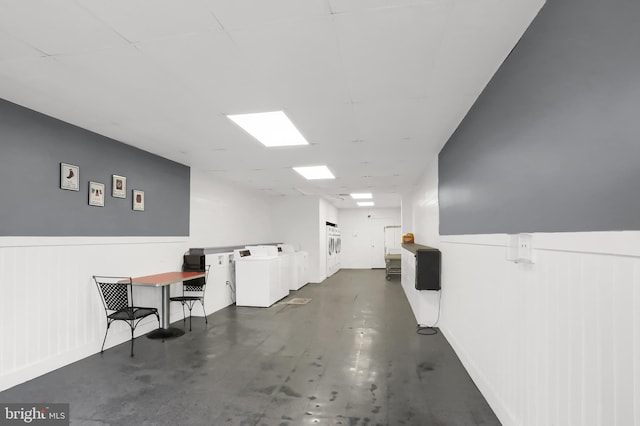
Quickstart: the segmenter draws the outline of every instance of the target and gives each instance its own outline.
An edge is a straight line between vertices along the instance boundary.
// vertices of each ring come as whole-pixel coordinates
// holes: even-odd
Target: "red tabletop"
[[[161,286],[165,286],[176,283],[198,278],[205,277],[205,272],[169,272],[152,275],[132,278],[132,284],[136,285]]]

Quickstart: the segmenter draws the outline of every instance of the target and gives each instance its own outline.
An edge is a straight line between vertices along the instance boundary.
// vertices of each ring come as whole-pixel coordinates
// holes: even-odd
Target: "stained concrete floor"
[[[269,308],[230,307],[209,316],[209,323],[194,317],[192,331],[179,338],[163,342],[142,337],[135,339],[135,358],[129,357],[129,344],[125,343],[0,393],[1,402],[53,402],[70,403],[71,425],[269,425],[286,426],[309,425],[500,425],[498,420],[442,335],[424,336],[416,334],[416,323],[398,279],[386,281],[384,270],[342,270],[321,284],[309,284],[288,296],[313,299],[306,305],[277,304]]]

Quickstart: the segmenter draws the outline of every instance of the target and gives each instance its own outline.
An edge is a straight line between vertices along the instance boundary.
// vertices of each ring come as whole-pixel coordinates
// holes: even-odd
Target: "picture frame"
[[[132,204],[133,202],[132,207],[134,211],[144,211],[145,209],[145,196],[144,191],[140,190],[132,190],[133,197]]]
[[[104,207],[104,193],[105,185],[102,183],[90,181],[89,184],[89,205],[93,206],[97,206]]]
[[[126,198],[126,177],[117,175],[112,175],[112,197],[117,198]]]
[[[79,191],[79,168],[78,166],[66,163],[60,163],[60,188],[64,190]]]

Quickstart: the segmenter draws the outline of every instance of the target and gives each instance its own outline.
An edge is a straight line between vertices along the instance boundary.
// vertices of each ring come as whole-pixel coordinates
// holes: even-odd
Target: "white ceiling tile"
[[[297,102],[286,109],[287,113],[292,119],[308,141],[313,144],[333,146],[338,149],[340,144],[354,140],[359,137],[352,103],[307,102]]]
[[[87,11],[72,0],[37,0],[21,1],[1,0],[0,5],[0,26],[4,31],[46,54],[51,55],[102,49],[121,45],[126,42],[108,27],[99,20],[90,15]]]
[[[427,96],[430,88],[428,84],[433,64],[440,53],[444,28],[447,20],[448,8],[439,4],[428,4],[420,6],[369,10],[356,13],[333,15],[338,35],[342,61],[349,81],[353,100],[357,102],[371,100]]]
[[[356,11],[376,9],[385,9],[415,5],[439,3],[443,3],[443,0],[328,0],[332,13],[338,14]]]
[[[0,30],[0,62],[30,58],[34,58],[44,56],[44,54],[31,46],[7,33]]]
[[[278,24],[307,19],[331,14],[327,0],[273,0],[265,1],[243,0],[204,0],[226,30],[232,30],[242,28],[253,28],[276,23]]]
[[[161,39],[137,44],[138,49],[146,55],[160,68],[169,73],[173,79],[180,82],[190,92],[190,96],[215,107],[215,112],[233,113],[236,108],[242,110],[247,108],[247,99],[254,99],[259,96],[260,90],[253,77],[254,72],[236,46],[227,34],[209,31],[202,33],[168,39]],[[249,106],[259,106],[252,101]],[[207,114],[213,114],[210,109]]]
[[[85,89],[91,92],[94,84],[78,80],[71,69],[66,66],[54,57],[41,57],[39,58],[3,63],[0,69],[0,97],[13,100],[18,95],[19,104],[38,111],[45,111],[49,115],[73,123],[79,123],[84,125],[84,120],[77,114],[82,110],[92,110],[86,104],[90,99],[85,96]],[[15,92],[14,87],[19,89]]]
[[[361,139],[369,142],[395,144],[408,140],[419,141],[424,141],[430,133],[430,129],[438,125],[438,116],[439,106],[433,98],[422,98],[418,99],[397,99],[372,102],[357,103],[353,105]]]
[[[263,28],[253,28],[228,32],[252,72],[252,79],[255,86],[261,87],[260,92],[286,103],[295,102],[345,102],[350,100],[347,88],[347,81],[345,77],[332,20],[328,17],[322,17],[270,26],[267,31]]]
[[[160,66],[171,71],[176,78],[189,82],[200,83],[210,81],[218,85],[227,84],[233,75],[232,72],[240,68],[237,64],[242,58],[236,54],[236,48],[226,34],[212,31],[190,34],[172,38],[159,39],[137,43],[136,47]]]
[[[184,0],[180,1],[170,0],[76,0],[83,6],[129,41],[136,42],[152,39],[170,37],[206,31],[213,29],[221,30],[220,24],[207,8],[203,1],[197,0]]]

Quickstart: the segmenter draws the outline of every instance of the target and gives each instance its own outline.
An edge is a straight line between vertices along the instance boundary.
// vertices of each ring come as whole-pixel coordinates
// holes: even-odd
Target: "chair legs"
[[[190,314],[189,319],[190,322],[189,327],[190,325],[189,331],[192,331],[192,311],[194,303],[193,301],[189,302],[186,302],[186,304],[189,310]]]
[[[133,357],[134,356],[133,349],[134,333],[135,327],[132,323],[128,323],[131,329],[131,357]],[[102,344],[100,353],[102,354],[104,351],[104,347],[110,326],[112,322],[113,321],[108,321],[103,342]]]
[[[206,324],[208,324],[207,316],[205,308],[203,299],[200,299],[200,300],[203,310],[205,321]]]
[[[133,352],[134,346],[134,335],[135,325],[131,324],[130,323],[131,329],[131,355],[129,356],[133,357],[134,355],[134,350]]]
[[[127,322],[130,327],[131,333],[131,343],[130,341],[131,351],[130,356],[133,357],[134,355],[134,336],[135,328],[137,327],[137,323],[134,321],[129,322],[127,319]],[[101,353],[105,352],[104,351],[104,347],[110,326],[113,321],[108,321],[106,330],[101,349]],[[158,313],[154,313],[158,322],[158,327],[160,327],[160,318]]]
[[[107,325],[104,338],[103,341],[101,349],[101,353],[105,352],[104,351],[104,344],[105,346],[107,336],[111,322],[107,322]]]
[[[190,313],[189,318],[190,323],[189,326],[189,331],[192,331],[192,310],[196,302],[197,301],[191,300],[184,300],[180,301],[182,305],[183,315],[183,322],[186,322],[185,305],[186,305]],[[208,321],[205,308],[203,299],[199,299],[200,302],[202,306],[205,320],[205,323],[208,324]]]

